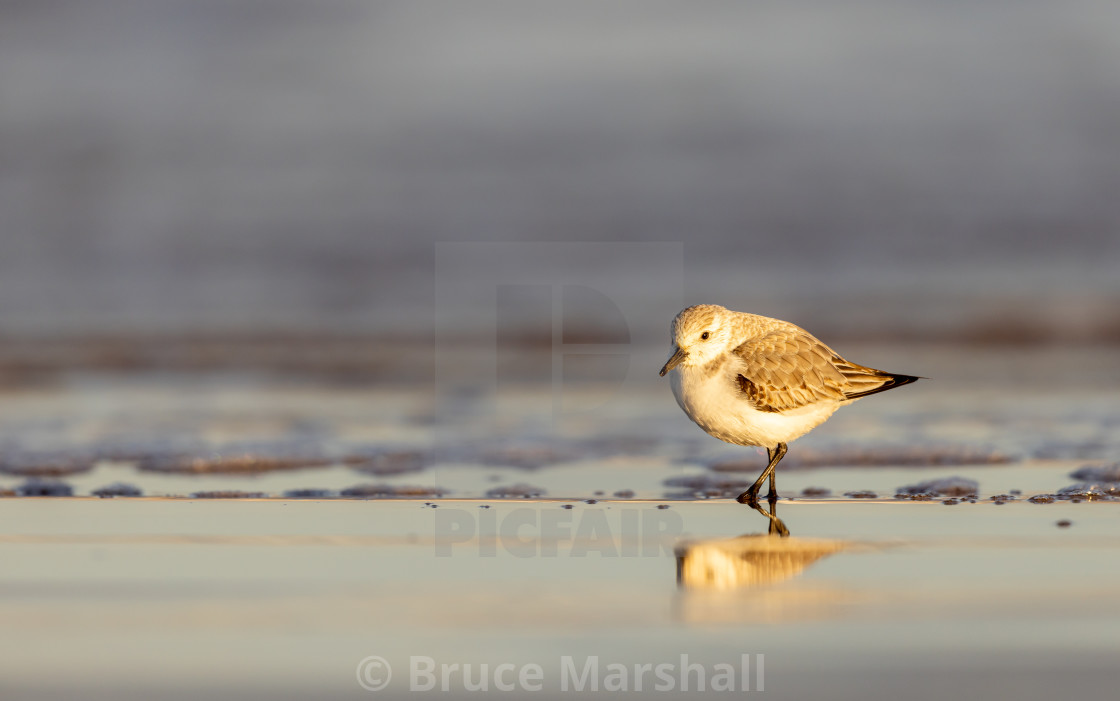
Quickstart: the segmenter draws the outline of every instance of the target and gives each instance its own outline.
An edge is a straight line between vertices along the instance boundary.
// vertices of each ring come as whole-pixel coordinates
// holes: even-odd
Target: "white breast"
[[[841,406],[850,402],[824,401],[781,413],[759,411],[743,397],[733,374],[726,372],[706,373],[703,367],[681,365],[670,374],[671,386],[678,404],[693,421],[711,435],[732,444],[750,446],[774,447],[779,443],[792,441],[824,422]]]

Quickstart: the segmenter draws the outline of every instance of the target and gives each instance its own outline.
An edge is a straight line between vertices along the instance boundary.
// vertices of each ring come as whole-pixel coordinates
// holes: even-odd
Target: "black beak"
[[[661,369],[659,374],[663,377],[670,371],[682,362],[687,357],[687,353],[677,346],[675,351],[665,364]]]

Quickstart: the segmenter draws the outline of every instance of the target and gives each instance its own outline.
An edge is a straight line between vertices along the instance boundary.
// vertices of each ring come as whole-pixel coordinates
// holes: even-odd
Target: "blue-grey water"
[[[437,242],[683,242],[683,289],[641,291],[664,309],[703,300],[793,319],[820,331],[898,337],[1117,339],[1120,247],[1120,33],[1117,7],[1111,2],[851,3],[600,3],[276,2],[91,1],[0,5],[0,329],[8,333],[281,329],[430,334]],[[582,262],[610,271],[627,259],[588,252]]]

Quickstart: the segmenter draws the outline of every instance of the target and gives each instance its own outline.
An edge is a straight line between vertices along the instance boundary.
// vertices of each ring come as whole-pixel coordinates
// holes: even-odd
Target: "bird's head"
[[[679,365],[691,366],[707,364],[729,348],[732,343],[728,309],[718,305],[696,305],[682,310],[674,319],[671,326],[672,354],[661,370],[659,375],[663,376]]]

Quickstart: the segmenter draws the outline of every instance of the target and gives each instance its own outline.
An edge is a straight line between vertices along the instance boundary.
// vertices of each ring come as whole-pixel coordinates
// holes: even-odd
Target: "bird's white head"
[[[733,344],[729,310],[719,305],[696,305],[682,310],[673,320],[671,328],[672,345],[670,357],[661,370],[659,375],[663,376],[679,365],[689,366],[704,365],[715,359]]]

